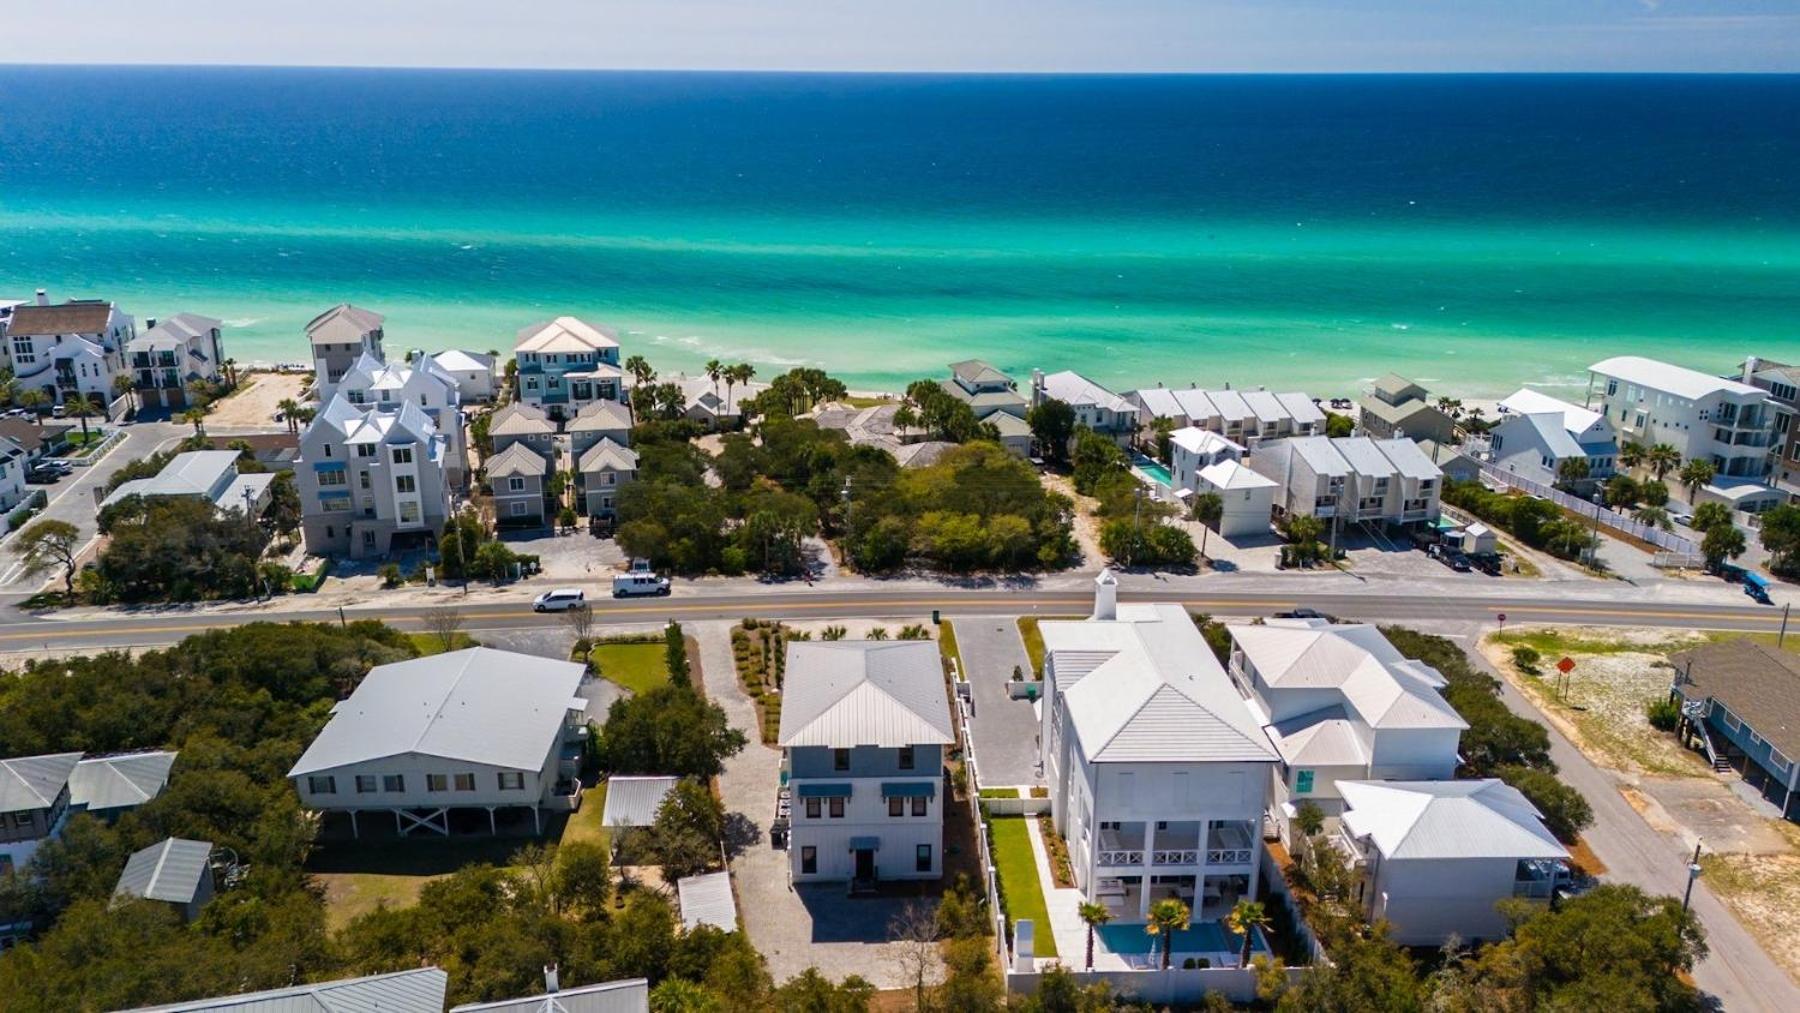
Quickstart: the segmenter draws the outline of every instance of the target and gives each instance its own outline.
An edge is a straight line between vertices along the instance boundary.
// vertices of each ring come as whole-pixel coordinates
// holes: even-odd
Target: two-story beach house
[[[516,443],[521,443],[544,460],[552,468],[556,467],[560,457],[556,440],[557,426],[542,409],[516,400],[493,412],[488,418],[488,435],[493,454],[498,454]]]
[[[0,759],[0,874],[21,869],[27,864],[43,841],[58,834],[71,810],[70,777],[83,754],[76,752]]]
[[[1364,437],[1331,438],[1316,436],[1266,442],[1249,459],[1250,467],[1277,484],[1273,496],[1274,515],[1303,514],[1333,523],[1333,532],[1344,523],[1373,523],[1412,526],[1434,522],[1440,513],[1442,473],[1410,438],[1376,439]]]
[[[382,346],[384,315],[344,303],[331,308],[309,321],[305,328],[311,352],[315,376],[313,389],[315,398],[322,404],[331,401],[343,376],[365,353],[383,362],[385,358]]]
[[[788,642],[779,737],[793,800],[790,844],[790,871],[792,882],[849,881],[854,886],[883,880],[940,878],[943,868],[944,748],[956,742],[943,667],[935,644],[928,641]]]
[[[478,647],[374,667],[350,696],[333,707],[331,719],[289,772],[304,807],[329,814],[347,814],[353,833],[359,833],[359,815],[392,814],[398,834],[426,831],[449,835],[452,811],[485,811],[492,832],[498,810],[528,809],[536,832],[541,832],[541,811],[564,808],[574,792],[586,729],[585,700],[578,695],[586,670],[579,664]]]
[[[620,492],[635,479],[639,459],[636,451],[603,437],[582,453],[577,462],[575,490],[578,512],[585,516],[609,520],[617,515]]]
[[[1139,409],[1128,400],[1074,371],[1064,371],[1046,375],[1034,369],[1032,376],[1032,392],[1031,401],[1033,406],[1048,400],[1057,400],[1067,403],[1073,408],[1077,425],[1086,427],[1099,434],[1107,436],[1122,444],[1129,442],[1138,432]]]
[[[192,313],[178,313],[162,320],[148,319],[144,330],[125,343],[125,358],[140,407],[178,409],[186,406],[191,398],[187,385],[197,382],[219,382],[222,377],[223,350],[221,338],[222,321]]]
[[[1604,414],[1528,389],[1522,389],[1498,403],[1499,421],[1488,434],[1491,465],[1543,485],[1571,484],[1583,491],[1615,474],[1618,451],[1617,436],[1610,420]],[[1586,478],[1563,483],[1562,474],[1567,460],[1583,461]]]
[[[1637,356],[1620,356],[1593,363],[1586,405],[1610,419],[1621,443],[1673,446],[1684,459],[1708,460],[1715,468],[1718,490],[1766,485],[1776,444],[1776,408],[1770,402],[1770,392],[1743,381],[1717,377],[1702,372]]]
[[[1390,372],[1377,380],[1369,393],[1358,401],[1358,427],[1364,435],[1381,439],[1403,436],[1413,440],[1429,440],[1439,444],[1455,443],[1455,421],[1432,401],[1430,393],[1422,386]]]
[[[548,468],[544,460],[521,443],[516,442],[486,460],[485,471],[488,485],[492,493],[496,521],[499,526],[506,528],[541,526],[554,520],[555,504],[547,502],[547,484]]]
[[[1239,898],[1256,896],[1261,856],[1261,825],[1277,753],[1184,609],[1176,604],[1118,605],[1115,575],[1105,570],[1097,580],[1094,613],[1084,621],[1042,621],[1045,661],[1040,743],[1055,825],[1067,840],[1076,883],[1087,901],[1106,904],[1118,922],[1144,922],[1153,901],[1173,895],[1189,905],[1197,922],[1220,919]]]
[[[1027,398],[1018,391],[1016,382],[1009,376],[983,360],[971,359],[950,364],[951,377],[939,383],[947,393],[970,406],[977,419],[985,420],[998,413],[1005,413],[1021,420],[1025,418],[1030,406]]]
[[[591,448],[602,440],[609,440],[620,446],[631,446],[632,410],[624,403],[605,401],[586,405],[564,426],[569,439],[571,457],[578,461]]]
[[[417,403],[403,402],[396,407],[360,409],[339,395],[321,410],[302,435],[294,473],[301,500],[305,541],[309,552],[358,559],[381,556],[409,544],[425,544],[442,528],[452,511],[452,483],[447,472],[448,442]]]
[[[1264,390],[1210,390],[1155,387],[1128,392],[1124,397],[1138,408],[1140,427],[1148,428],[1158,419],[1169,419],[1177,427],[1193,427],[1217,434],[1252,451],[1263,440],[1324,434],[1325,415],[1311,396],[1298,392],[1277,393]]]
[[[1461,732],[1469,726],[1440,694],[1445,678],[1429,665],[1403,657],[1374,625],[1333,624],[1323,619],[1271,619],[1259,624],[1230,625],[1229,672],[1280,756],[1274,770],[1269,812],[1284,838],[1289,838],[1290,823],[1300,803],[1312,800],[1328,818],[1342,813],[1339,781],[1367,779],[1439,780],[1455,776]]]
[[[113,303],[97,299],[83,299],[52,305],[44,289],[38,289],[34,302],[15,305],[5,327],[6,350],[15,379],[22,389],[37,389],[59,405],[78,395],[104,407],[114,399],[113,381],[125,368],[124,349],[136,334],[135,320]]]
[[[626,385],[620,362],[620,347],[615,331],[571,316],[564,316],[520,329],[514,347],[520,401],[543,408],[552,419],[560,421],[573,416],[582,406],[597,401],[625,401]]]
[[[260,517],[270,500],[270,489],[275,476],[272,472],[239,473],[239,452],[227,451],[190,451],[175,455],[155,477],[129,480],[116,487],[100,504],[101,510],[134,496],[149,498],[164,497],[204,499],[220,511],[241,510],[247,517]]]
[[[1682,708],[1679,734],[1684,742],[1703,753],[1717,771],[1738,770],[1745,781],[1790,820],[1800,821],[1800,710],[1800,665],[1791,653],[1741,637],[1708,645],[1670,657],[1674,672],[1670,695]]]
[[[1215,464],[1226,461],[1242,462],[1247,452],[1245,447],[1213,431],[1187,425],[1170,433],[1170,453],[1169,468],[1171,484],[1179,497],[1185,489],[1190,494],[1200,490],[1198,475],[1201,471]]]

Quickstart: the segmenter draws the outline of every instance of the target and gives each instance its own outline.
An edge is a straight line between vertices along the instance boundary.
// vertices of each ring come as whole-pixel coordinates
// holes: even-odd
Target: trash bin
[[[934,608],[931,613],[931,620],[933,625],[941,625],[941,617],[940,610]]]

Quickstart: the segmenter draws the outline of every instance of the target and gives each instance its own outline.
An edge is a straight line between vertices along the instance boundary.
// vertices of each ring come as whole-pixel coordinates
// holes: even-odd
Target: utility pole
[[[1782,611],[1782,617],[1780,629],[1778,633],[1778,649],[1780,649],[1785,638],[1785,633],[1787,628],[1791,603],[1784,603]]]
[[[1699,862],[1701,844],[1696,842],[1694,853],[1687,869],[1688,879],[1683,899],[1682,910],[1685,915],[1688,911],[1690,904],[1693,885],[1702,872]]]

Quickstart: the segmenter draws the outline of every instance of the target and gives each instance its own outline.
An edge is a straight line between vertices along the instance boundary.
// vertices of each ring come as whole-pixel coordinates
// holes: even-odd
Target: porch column
[[[533,814],[534,822],[534,834],[538,835],[542,834],[540,810],[537,806],[532,806],[531,810]]]
[[[494,807],[490,806],[486,807],[490,820],[490,833],[497,836],[497,827]]]
[[[1151,902],[1151,881],[1154,868],[1155,820],[1146,820],[1144,824],[1143,859],[1143,870],[1140,894],[1140,916],[1147,921]]]
[[[357,816],[357,810],[351,809],[349,813],[352,824],[353,839],[359,839],[359,830]]]
[[[396,825],[396,831],[398,835],[405,836],[405,832],[402,824],[401,813],[399,809],[393,809]]]

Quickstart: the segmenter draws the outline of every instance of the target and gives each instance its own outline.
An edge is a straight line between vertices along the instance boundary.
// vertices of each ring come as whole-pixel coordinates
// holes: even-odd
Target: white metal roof
[[[1767,395],[1762,389],[1738,381],[1722,378],[1692,369],[1638,356],[1616,356],[1593,364],[1589,369],[1595,374],[1618,379],[1630,384],[1688,399],[1695,400],[1720,392],[1742,395]]]
[[[1341,707],[1335,706],[1271,725],[1266,730],[1282,758],[1287,764],[1311,767],[1330,767],[1334,766],[1363,767],[1369,760],[1355,726]]]
[[[494,1002],[458,1005],[450,1013],[647,1013],[649,988],[647,979],[638,978],[566,988],[547,995]]]
[[[209,860],[213,845],[209,842],[167,838],[160,843],[133,853],[129,858],[115,888],[114,895],[143,898],[185,905],[195,900],[204,877],[210,876]]]
[[[0,814],[46,808],[50,807],[68,782],[72,772],[83,754],[78,752],[0,759]]]
[[[1585,432],[1601,418],[1600,413],[1528,388],[1521,388],[1498,403],[1499,412],[1525,415],[1541,413],[1561,414],[1563,427],[1569,432],[1577,435]]]
[[[587,322],[572,316],[560,316],[552,320],[529,325],[518,332],[514,351],[544,353],[585,352],[618,347],[617,334],[609,328]]]
[[[1061,371],[1044,377],[1044,387],[1049,396],[1073,405],[1091,405],[1118,413],[1131,413],[1135,411],[1130,402],[1099,384],[1073,371]]]
[[[788,642],[779,739],[780,746],[825,746],[842,749],[864,744],[885,747],[953,743],[955,736],[946,695],[944,672],[936,643],[929,641],[884,641]]]
[[[1288,392],[1275,394],[1282,406],[1297,425],[1318,425],[1324,422],[1325,414],[1308,394],[1298,392]]]
[[[1469,726],[1437,691],[1445,684],[1442,675],[1425,664],[1403,657],[1374,626],[1363,624],[1330,624],[1322,620],[1274,620],[1257,625],[1229,625],[1229,632],[1261,680],[1272,690],[1307,689],[1336,689],[1357,718],[1372,728],[1465,728]]]
[[[174,751],[150,751],[84,759],[75,765],[68,779],[72,805],[94,812],[137,806],[157,796],[167,784],[171,767],[177,756]]]
[[[1237,460],[1225,460],[1213,464],[1199,471],[1197,478],[1216,489],[1224,490],[1265,488],[1274,488],[1279,484],[1254,471]]]
[[[1554,412],[1517,413],[1519,419],[1537,433],[1538,439],[1553,458],[1558,460],[1585,456],[1583,449],[1566,427],[1563,414]]]
[[[677,883],[680,910],[684,928],[690,930],[702,925],[711,925],[727,932],[737,931],[737,912],[733,896],[729,872],[722,871],[679,879]]]
[[[1332,446],[1349,465],[1352,471],[1361,476],[1374,478],[1395,477],[1400,474],[1399,470],[1383,451],[1375,445],[1375,441],[1367,437],[1346,437],[1332,440]]]
[[[607,779],[607,793],[601,819],[602,826],[610,828],[637,827],[652,825],[663,800],[681,779],[674,776],[653,775],[649,776],[614,776]]]
[[[1208,391],[1203,394],[1213,407],[1215,415],[1227,421],[1252,419],[1256,413],[1240,391],[1227,389]]]
[[[1240,456],[1247,451],[1243,446],[1213,431],[1190,426],[1173,431],[1169,437],[1173,444],[1191,453],[1200,454],[1210,454],[1222,450],[1229,450]]]
[[[1464,781],[1341,781],[1336,784],[1347,808],[1341,820],[1355,837],[1368,837],[1386,859],[1445,859],[1490,858],[1544,859],[1567,858],[1567,851],[1544,826],[1540,814],[1521,793],[1498,779]]]
[[[1327,437],[1316,435],[1290,438],[1281,442],[1285,444],[1289,451],[1301,457],[1317,475],[1336,477],[1348,476],[1352,470],[1351,465],[1337,449],[1333,440]],[[1263,453],[1272,448],[1267,444],[1263,444]]]
[[[352,694],[333,709],[333,716],[288,775],[299,776],[391,756],[413,754],[464,760],[519,770],[539,770],[559,736],[584,674],[583,665],[482,647],[374,667]]]
[[[1442,472],[1413,440],[1402,437],[1393,437],[1386,439],[1372,441],[1376,447],[1404,477],[1423,480],[1442,478]]]
[[[399,972],[293,986],[285,988],[142,1008],[133,1013],[442,1013],[448,982],[447,973],[436,967],[425,967]]]
[[[1087,759],[1098,762],[1269,761],[1277,756],[1246,702],[1240,697],[1185,610],[1177,604],[1120,605],[1114,620],[1047,621],[1040,624],[1050,665],[1056,672],[1057,688]]]
[[[456,349],[450,349],[438,353],[432,357],[439,366],[452,372],[492,372],[494,368],[494,359],[485,353],[479,353]]]

